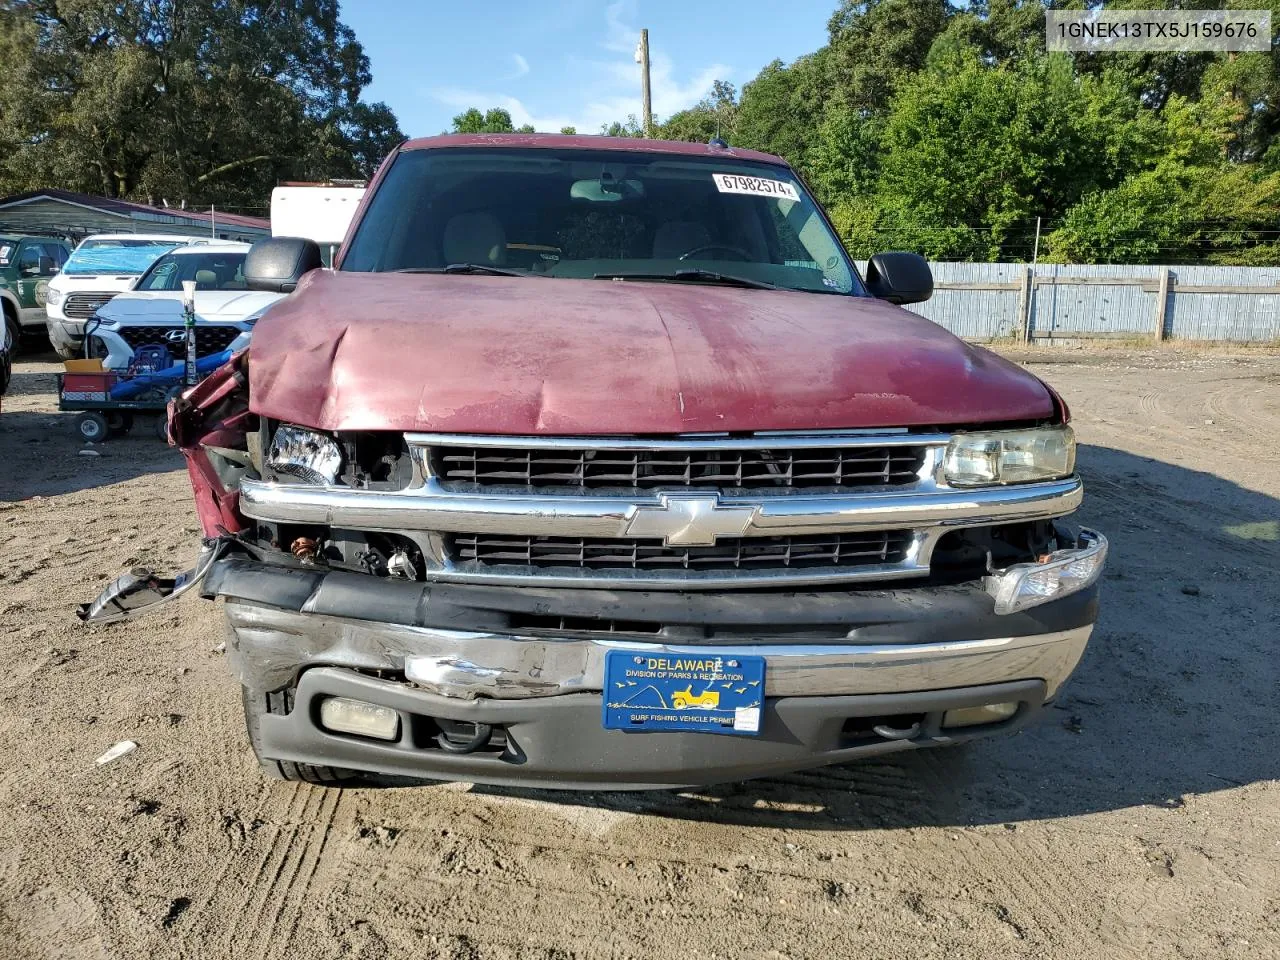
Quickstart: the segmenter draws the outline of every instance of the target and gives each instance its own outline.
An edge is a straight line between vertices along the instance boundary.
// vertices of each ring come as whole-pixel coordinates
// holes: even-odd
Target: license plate
[[[636,732],[668,731],[752,735],[760,733],[765,685],[765,658],[757,656],[696,655],[667,653],[648,655],[627,650],[611,650],[606,653],[604,677],[603,727]]]

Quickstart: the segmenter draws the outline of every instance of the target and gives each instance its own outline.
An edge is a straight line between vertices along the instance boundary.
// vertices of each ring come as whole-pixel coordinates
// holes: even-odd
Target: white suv
[[[46,296],[47,327],[50,340],[59,356],[68,359],[83,356],[84,323],[102,306],[119,293],[128,290],[157,258],[176,247],[188,244],[218,242],[199,237],[158,234],[102,234],[86,238],[78,245],[57,275],[50,280]]]
[[[261,314],[284,295],[247,289],[242,268],[250,244],[225,242],[174,248],[157,259],[135,283],[130,291],[118,295],[99,308],[85,326],[89,356],[101,358],[108,369],[126,369],[139,349],[145,346],[165,348],[173,362],[181,362],[185,355],[185,339],[182,281],[196,281],[195,297],[197,353],[199,357],[247,347],[253,326]]]

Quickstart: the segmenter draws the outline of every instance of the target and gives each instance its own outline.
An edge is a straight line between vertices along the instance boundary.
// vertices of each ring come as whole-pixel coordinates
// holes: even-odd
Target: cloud
[[[594,133],[612,122],[642,115],[640,67],[633,59],[639,38],[639,29],[631,25],[636,15],[636,0],[616,0],[605,8],[602,38],[597,46],[607,55],[594,59],[571,58],[569,66],[583,75],[583,81],[573,86],[578,102],[562,101],[544,113],[505,91],[455,87],[434,88],[423,92],[440,103],[462,110],[474,106],[483,110],[499,106],[509,111],[516,126],[529,124],[539,131],[553,132],[570,125],[582,133]],[[706,97],[715,79],[732,79],[734,70],[721,62],[706,65],[682,74],[659,45],[651,48],[651,99],[655,119],[660,121]],[[526,58],[516,53],[512,57],[518,72],[503,79],[514,80],[530,71]]]
[[[512,60],[516,71],[506,77],[507,80],[517,79],[524,76],[530,72],[530,68],[526,58],[517,53],[512,55]]]

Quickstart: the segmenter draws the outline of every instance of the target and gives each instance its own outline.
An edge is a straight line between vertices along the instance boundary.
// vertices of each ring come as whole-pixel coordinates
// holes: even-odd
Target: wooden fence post
[[[1170,267],[1163,267],[1160,274],[1155,309],[1154,338],[1157,343],[1165,339],[1165,327],[1168,296],[1171,271]]]
[[[1025,267],[1021,281],[1018,308],[1019,335],[1021,342],[1027,343],[1031,342],[1032,311],[1032,304],[1034,293],[1033,267]]]

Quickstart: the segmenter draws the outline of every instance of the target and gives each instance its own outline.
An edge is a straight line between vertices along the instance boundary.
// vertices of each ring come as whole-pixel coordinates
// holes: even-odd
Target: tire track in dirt
[[[274,785],[273,791],[288,795],[283,817],[272,826],[273,834],[270,845],[255,869],[239,908],[234,915],[248,919],[246,924],[237,923],[228,929],[224,941],[229,955],[243,956],[247,953],[264,957],[271,946],[285,913],[295,904],[299,895],[296,886],[312,856],[312,848],[317,834],[325,838],[341,796],[341,790],[328,791],[305,784]]]
[[[300,784],[299,791],[308,794],[303,807],[304,813],[313,808],[303,824],[291,831],[291,840],[264,903],[271,902],[264,930],[260,925],[263,914],[260,910],[253,926],[252,941],[259,946],[253,954],[260,960],[282,954],[283,949],[292,939],[305,908],[317,906],[308,899],[314,879],[320,867],[344,793],[341,789],[316,788]],[[282,885],[277,882],[287,871],[287,877]]]

